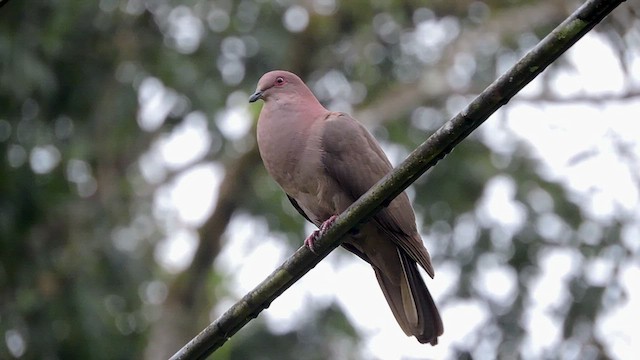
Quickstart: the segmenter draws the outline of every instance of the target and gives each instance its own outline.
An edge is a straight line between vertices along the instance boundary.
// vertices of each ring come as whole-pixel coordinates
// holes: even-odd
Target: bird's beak
[[[250,96],[249,101],[251,103],[252,103],[262,98],[263,92],[264,91],[258,90],[255,93]]]

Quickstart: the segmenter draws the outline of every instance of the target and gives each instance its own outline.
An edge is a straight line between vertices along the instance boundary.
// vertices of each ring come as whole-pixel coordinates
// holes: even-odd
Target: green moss
[[[557,30],[556,35],[556,39],[563,40],[567,38],[572,38],[586,27],[587,23],[579,19],[575,19],[565,26]]]

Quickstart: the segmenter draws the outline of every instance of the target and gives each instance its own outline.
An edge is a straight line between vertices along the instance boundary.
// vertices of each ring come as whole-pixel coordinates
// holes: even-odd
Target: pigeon
[[[296,210],[305,218],[318,227],[305,241],[305,245],[314,252],[313,242],[332,225],[337,216],[393,169],[392,165],[376,140],[363,125],[346,113],[329,111],[322,105],[303,81],[291,72],[276,70],[264,74],[259,81],[255,93],[250,96],[249,102],[264,101],[257,124],[257,139],[260,155],[269,174],[281,187]],[[439,336],[443,334],[443,324],[437,308],[418,269],[418,263],[432,279],[434,272],[430,257],[416,228],[415,215],[407,195],[403,192],[367,222],[348,234],[342,246],[371,265],[377,280],[397,322],[407,336],[413,336],[421,343],[437,344]]]

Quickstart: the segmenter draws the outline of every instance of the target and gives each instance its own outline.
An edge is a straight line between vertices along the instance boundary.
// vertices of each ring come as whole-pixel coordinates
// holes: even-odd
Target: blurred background
[[[254,130],[260,106],[246,102],[262,73],[279,68],[297,72],[329,109],[351,112],[376,135],[395,165],[580,5],[575,1],[486,0],[431,1],[247,0],[236,1],[104,0],[96,1],[12,1],[0,9],[0,359],[166,359],[261,280],[298,247],[312,228],[299,216],[266,173],[257,154]],[[370,267],[339,248],[215,353],[214,359],[363,359],[496,358],[629,359],[640,353],[637,329],[632,329],[640,315],[640,42],[639,2],[628,1],[409,189],[422,235],[435,263],[436,279],[426,280],[444,317],[445,333],[435,348],[405,337],[389,311]]]

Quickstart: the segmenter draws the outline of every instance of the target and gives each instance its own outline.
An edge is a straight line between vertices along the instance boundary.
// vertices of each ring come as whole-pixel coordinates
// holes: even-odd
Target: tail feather
[[[397,321],[404,332],[409,336],[415,336],[419,342],[434,345],[438,342],[437,337],[443,334],[443,324],[436,306],[418,270],[416,263],[402,250],[398,249],[399,260],[402,266],[403,275],[399,283],[387,277],[378,269],[374,267],[377,279],[387,301]]]

